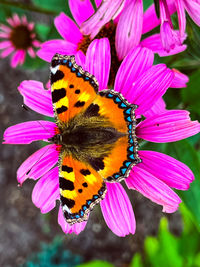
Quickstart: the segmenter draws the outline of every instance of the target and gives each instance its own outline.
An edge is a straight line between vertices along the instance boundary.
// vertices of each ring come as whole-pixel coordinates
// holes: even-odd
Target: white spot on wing
[[[59,68],[59,65],[58,65],[54,67],[52,67],[50,68],[52,73],[55,74]]]
[[[67,205],[65,205],[62,207],[63,211],[66,211],[71,214],[71,212],[69,208],[68,209]]]

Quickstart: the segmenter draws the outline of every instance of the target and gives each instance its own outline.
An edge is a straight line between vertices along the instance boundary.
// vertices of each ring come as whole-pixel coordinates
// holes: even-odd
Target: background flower
[[[24,63],[26,54],[28,51],[28,53],[31,57],[35,57],[35,52],[33,48],[35,47],[39,47],[39,42],[36,38],[36,34],[34,31],[34,23],[32,22],[28,22],[26,17],[24,14],[21,18],[16,14],[13,15],[13,16],[7,19],[7,24],[8,22],[9,26],[1,24],[0,27],[0,38],[4,39],[0,42],[0,49],[2,49],[2,51],[0,55],[2,58],[6,57],[12,53],[13,53],[11,60],[11,67],[16,67],[17,65],[21,65]]]

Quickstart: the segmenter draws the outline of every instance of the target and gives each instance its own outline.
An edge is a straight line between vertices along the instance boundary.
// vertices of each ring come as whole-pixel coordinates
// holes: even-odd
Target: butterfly
[[[101,201],[105,196],[106,192],[106,182],[118,182],[127,177],[132,167],[140,161],[137,151],[137,143],[135,135],[135,128],[136,122],[135,113],[136,105],[128,103],[121,94],[110,89],[106,90],[98,91],[98,83],[95,77],[76,64],[74,56],[64,56],[57,53],[52,59],[50,68],[51,72],[50,76],[52,100],[55,118],[58,129],[57,134],[48,140],[58,145],[59,149],[59,177],[60,199],[62,210],[67,223],[72,224],[77,222],[81,222],[88,219],[88,215],[95,205]]]

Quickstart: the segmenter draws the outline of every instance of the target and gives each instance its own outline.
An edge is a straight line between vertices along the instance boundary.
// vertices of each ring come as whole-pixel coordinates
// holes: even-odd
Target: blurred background
[[[106,226],[99,207],[95,207],[85,230],[77,236],[76,234],[65,235],[57,223],[57,208],[47,214],[41,214],[39,209],[34,206],[31,200],[31,193],[35,182],[31,180],[26,181],[22,187],[17,187],[16,170],[25,159],[40,147],[41,143],[34,143],[30,145],[1,145],[0,164],[0,266],[7,267],[19,266],[30,267],[50,267],[85,266],[92,267],[105,266],[130,267],[151,266],[190,267],[200,266],[200,136],[198,135],[175,143],[165,144],[154,144],[148,143],[143,145],[142,149],[154,150],[168,154],[188,165],[195,174],[196,179],[192,184],[190,190],[185,192],[177,192],[183,201],[179,210],[173,214],[164,214],[161,207],[154,204],[135,191],[127,191],[134,209],[137,225],[136,234],[121,238],[114,235]],[[0,106],[1,138],[6,128],[17,123],[42,118],[37,114],[22,108],[23,100],[17,89],[22,80],[37,80],[46,84],[49,79],[49,64],[37,57],[31,58],[28,54],[24,64],[15,68],[10,68],[10,57],[0,58]],[[183,108],[189,110],[193,120],[200,120],[200,29],[187,17],[187,27],[188,37],[186,41],[188,49],[180,54],[163,58],[155,56],[155,63],[166,63],[168,67],[178,69],[189,76],[188,87],[180,89],[169,89],[164,98],[169,109]],[[28,20],[35,22],[36,37],[41,42],[52,39],[60,38],[53,24],[54,17],[62,11],[71,16],[67,0],[44,0],[14,1],[0,0],[0,23],[6,24],[6,19],[16,12],[19,16],[26,15]],[[145,1],[145,10],[153,1]]]

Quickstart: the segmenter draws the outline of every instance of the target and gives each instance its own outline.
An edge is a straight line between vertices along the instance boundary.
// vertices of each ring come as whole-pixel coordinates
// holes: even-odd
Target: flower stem
[[[0,4],[6,5],[7,6],[19,8],[24,10],[29,11],[36,12],[48,15],[57,15],[57,12],[49,10],[43,8],[39,8],[35,6],[29,4],[25,4],[13,1],[1,0],[0,0]]]

